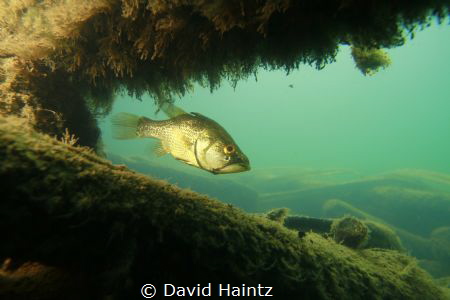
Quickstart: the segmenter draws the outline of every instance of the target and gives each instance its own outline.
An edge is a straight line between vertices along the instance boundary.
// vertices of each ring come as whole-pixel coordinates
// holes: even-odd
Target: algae
[[[353,248],[360,248],[364,246],[367,242],[369,234],[369,230],[367,226],[362,222],[356,218],[347,216],[342,218],[334,220],[331,226],[330,232],[336,242],[347,246]]]
[[[62,137],[66,128],[78,137],[80,145],[96,148],[99,132],[94,117],[108,113],[117,94],[127,93],[138,98],[148,92],[160,105],[190,91],[195,83],[215,89],[226,79],[234,85],[240,80],[256,74],[259,69],[283,69],[288,73],[305,63],[320,68],[334,61],[340,44],[349,44],[362,49],[388,48],[402,45],[419,28],[424,28],[435,19],[440,23],[449,16],[449,5],[447,0],[397,1],[394,6],[391,1],[362,2],[345,0],[299,1],[280,0],[216,1],[188,0],[184,1],[76,0],[23,0],[25,1],[0,1],[0,92],[2,96],[0,111],[24,117],[36,128],[44,132]]]
[[[195,174],[184,171],[184,169],[175,169],[162,165],[150,160],[140,157],[125,158],[113,153],[106,153],[106,157],[114,164],[122,164],[127,166],[131,169],[144,174],[161,179],[167,180],[171,182],[175,182],[177,186],[181,188],[194,190],[197,192],[219,200],[225,203],[236,206],[248,212],[253,212],[257,210],[258,204],[258,193],[254,190],[238,182],[228,178],[212,179],[208,176]]]
[[[354,60],[358,69],[360,70],[363,75],[372,75],[377,72],[378,72],[380,68],[386,68],[391,64],[391,60],[386,52],[380,49],[368,49],[353,47],[351,53]]]
[[[361,237],[354,243],[352,242],[354,233],[353,230],[346,232],[347,227],[352,228],[344,223],[350,218],[348,217],[334,219],[316,218],[292,215],[285,217],[283,225],[289,228],[297,230],[300,232],[314,232],[322,235],[325,237],[333,237],[337,243],[341,243],[352,248],[380,248],[400,251],[405,252],[399,237],[390,226],[367,219],[367,215],[359,214],[358,220],[353,216],[350,220],[350,225],[356,224],[353,229],[361,227],[363,235],[357,234]],[[354,215],[355,211],[350,211]]]
[[[12,117],[0,117],[0,178],[4,186],[0,203],[0,228],[8,228],[3,237],[0,249],[0,257],[21,261],[30,261],[56,268],[74,276],[81,274],[87,284],[82,286],[92,299],[106,298],[119,299],[134,297],[144,283],[151,282],[157,286],[170,282],[186,286],[206,282],[273,286],[276,297],[311,299],[348,299],[377,298],[446,299],[443,291],[433,283],[430,277],[416,265],[412,258],[394,251],[366,249],[355,251],[311,232],[300,240],[295,232],[263,217],[249,215],[233,207],[155,179],[133,172],[122,166],[115,166],[83,148],[72,146],[38,133],[24,122]],[[10,296],[4,285],[0,285],[0,295]],[[9,273],[3,274],[0,283],[10,280]],[[59,299],[56,294],[46,296],[50,299]]]
[[[265,218],[248,215],[236,208],[111,164],[85,148],[75,147],[73,142],[98,150],[99,132],[95,118],[108,113],[117,94],[126,93],[138,97],[148,92],[159,104],[191,91],[194,82],[215,89],[226,79],[234,85],[241,79],[256,74],[259,68],[292,70],[304,63],[321,68],[334,61],[339,45],[347,44],[366,49],[390,48],[404,43],[406,35],[430,23],[435,16],[440,22],[449,15],[448,1],[399,1],[394,5],[387,0],[374,3],[351,1],[198,1],[148,1],[27,0],[0,2],[0,115],[16,115],[23,120],[0,116],[0,178],[4,187],[0,204],[0,228],[6,228],[0,249],[0,258],[12,257],[13,261],[38,263],[53,269],[60,278],[85,278],[79,292],[93,299],[131,298],[143,283],[177,282],[186,285],[200,282],[259,283],[273,286],[277,296],[288,298],[317,299],[408,298],[445,299],[444,295],[410,257],[392,251],[352,250],[311,232],[299,240],[295,232]],[[12,283],[14,270],[0,273],[0,295],[10,299],[14,296],[3,283]],[[442,214],[424,233],[442,225],[446,214]],[[23,299],[27,299],[43,286],[33,285],[30,293],[23,289]],[[60,299],[58,291],[42,293],[44,298]],[[38,279],[29,274],[12,285]],[[323,190],[305,194],[319,197]],[[310,206],[321,210],[321,202]],[[36,130],[56,137],[42,136]]]
[[[270,211],[266,214],[266,217],[270,220],[277,222],[281,224],[284,224],[287,217],[289,213],[289,210],[286,208],[277,208],[279,209],[274,209]]]

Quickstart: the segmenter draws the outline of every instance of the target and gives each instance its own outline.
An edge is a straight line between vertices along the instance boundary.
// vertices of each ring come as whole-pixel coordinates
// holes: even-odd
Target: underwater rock
[[[445,299],[445,294],[424,271],[417,267],[413,259],[396,251],[369,249],[355,251],[313,233],[299,239],[294,231],[261,217],[249,215],[226,204],[131,171],[122,166],[115,166],[84,148],[75,147],[38,133],[16,118],[0,118],[0,179],[3,185],[0,207],[0,228],[5,228],[0,247],[0,257],[13,257],[20,261],[30,261],[63,270],[71,274],[81,274],[89,288],[87,299],[127,299],[140,297],[139,292],[143,284],[151,283],[160,288],[166,282],[190,287],[205,282],[272,286],[276,297],[287,299],[362,299],[368,297],[390,299]],[[12,300],[5,284],[0,281],[0,295]],[[61,299],[56,295],[48,294],[46,299]]]
[[[368,233],[369,231],[367,227],[364,223],[353,217],[345,217],[333,221],[330,231],[331,235],[337,243],[341,243],[351,248],[360,248],[367,242],[368,238]]]
[[[281,224],[284,224],[286,218],[287,218],[289,211],[287,208],[278,208],[272,210],[267,213],[266,214],[266,218],[268,218],[270,220],[277,222]]]

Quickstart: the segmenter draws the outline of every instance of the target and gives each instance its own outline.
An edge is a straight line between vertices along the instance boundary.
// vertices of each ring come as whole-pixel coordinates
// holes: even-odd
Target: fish
[[[243,172],[251,169],[249,160],[230,135],[222,126],[215,121],[199,113],[194,112],[188,113],[171,103],[165,103],[161,108],[169,117],[169,119],[163,120],[153,120],[144,116],[140,116],[124,112],[116,114],[111,118],[113,137],[117,139],[150,138],[159,139],[153,151],[158,156],[162,156],[168,153],[178,160],[194,167],[200,168],[213,174],[222,174]]]

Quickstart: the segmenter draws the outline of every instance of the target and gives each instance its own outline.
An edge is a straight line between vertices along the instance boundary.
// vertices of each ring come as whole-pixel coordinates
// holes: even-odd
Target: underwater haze
[[[406,252],[418,259],[420,266],[449,288],[450,280],[450,59],[450,27],[436,25],[419,32],[403,46],[387,50],[392,61],[391,65],[371,76],[364,76],[356,67],[351,55],[350,47],[341,46],[335,62],[320,70],[304,65],[288,74],[281,70],[260,70],[256,76],[237,83],[235,88],[227,82],[212,92],[207,88],[196,85],[189,94],[176,100],[176,105],[188,112],[198,112],[216,121],[226,129],[250,160],[251,170],[240,173],[215,175],[183,163],[168,155],[159,157],[153,153],[155,139],[116,140],[111,137],[111,116],[121,112],[126,112],[160,120],[169,118],[162,112],[155,114],[157,108],[153,100],[145,96],[140,100],[118,95],[110,115],[100,120],[105,152],[114,164],[124,164],[137,171],[210,196],[253,213],[267,214],[268,218],[283,222],[285,226],[304,232],[312,231],[336,237],[331,231],[328,224],[343,217],[351,216],[363,221],[369,237],[362,237],[367,243],[356,247],[393,249]]]
[[[308,1],[275,0],[221,1],[0,0],[0,232],[0,300],[156,299],[173,296],[247,297],[270,296],[280,299],[383,299],[450,300],[450,0]]]
[[[175,104],[189,112],[198,112],[211,118],[223,126],[233,137],[250,159],[253,169],[287,167],[330,169],[351,169],[365,175],[406,168],[423,169],[450,174],[450,58],[450,27],[436,25],[417,33],[415,39],[407,41],[404,46],[388,50],[393,65],[371,76],[363,76],[355,66],[348,47],[341,47],[335,62],[320,70],[304,65],[289,74],[281,70],[270,71],[260,70],[256,77],[238,83],[235,89],[225,81],[222,87],[212,93],[206,88],[195,86],[191,93],[177,100]],[[155,159],[150,153],[149,140],[139,141],[112,140],[110,129],[110,121],[108,117],[100,121],[106,151],[128,156],[139,155]],[[156,119],[166,119],[162,112],[155,116],[156,107],[152,99],[144,96],[141,101],[120,95],[115,103],[112,114],[119,112],[130,112]],[[240,176],[240,173],[227,176]]]

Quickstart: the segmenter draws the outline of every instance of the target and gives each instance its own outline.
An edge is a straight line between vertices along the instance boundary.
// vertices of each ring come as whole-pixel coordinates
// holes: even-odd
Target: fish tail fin
[[[141,117],[133,114],[127,113],[118,113],[113,116],[111,120],[112,126],[112,132],[113,138],[118,139],[132,139],[138,137],[137,132],[138,127]]]
[[[176,106],[172,103],[168,102],[164,102],[160,107],[161,110],[170,118],[172,118],[186,113],[184,110]]]

